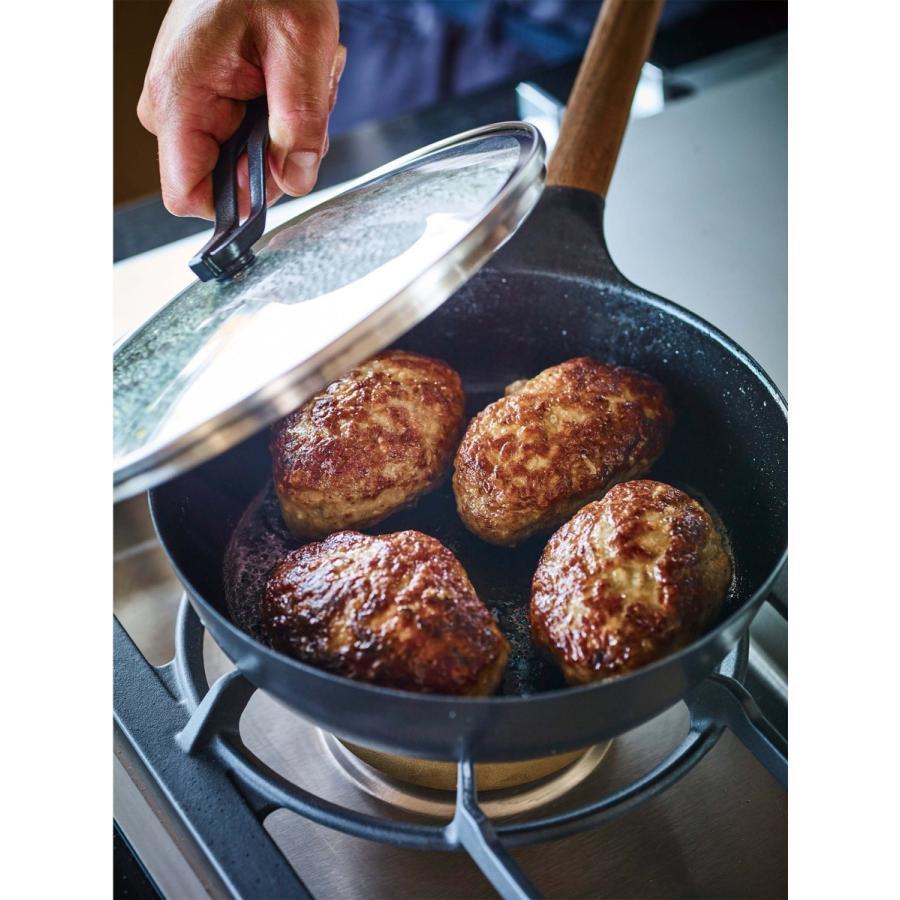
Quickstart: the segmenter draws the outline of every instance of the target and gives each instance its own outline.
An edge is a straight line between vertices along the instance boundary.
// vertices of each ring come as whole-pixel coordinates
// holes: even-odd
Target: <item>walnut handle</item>
[[[548,164],[546,185],[579,188],[605,197],[608,189],[629,116],[631,105],[642,67],[649,53],[664,0],[606,0],[603,4],[571,93],[557,144]]]

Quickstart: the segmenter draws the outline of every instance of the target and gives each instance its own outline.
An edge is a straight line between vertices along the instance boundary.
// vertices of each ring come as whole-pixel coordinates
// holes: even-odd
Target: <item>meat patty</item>
[[[347,677],[410,691],[463,695],[486,695],[495,692],[507,663],[509,645],[487,608],[481,603],[461,564],[450,550],[434,538],[413,530],[378,536],[345,531],[291,552],[274,568],[267,582],[262,603],[262,627],[273,648],[303,661]]]
[[[456,455],[453,484],[459,516],[471,531],[492,544],[513,545],[536,533],[554,529],[587,502],[603,495],[613,484],[644,474],[661,454],[674,420],[665,389],[651,378],[631,369],[603,364],[581,356],[547,369],[531,379],[510,384],[504,397],[486,407],[470,422]]]
[[[723,537],[705,508],[682,491],[659,481],[641,480],[616,484],[602,500],[588,504],[550,538],[533,579],[530,618],[533,640],[560,665],[569,683],[585,683],[634,670],[672,652],[694,640],[720,611],[732,577],[732,563]]]
[[[338,530],[372,526],[438,485],[448,466],[462,430],[465,400],[460,376],[442,361],[405,351],[389,351],[361,364],[274,426],[270,442],[275,485],[285,523],[296,537],[313,540]]]

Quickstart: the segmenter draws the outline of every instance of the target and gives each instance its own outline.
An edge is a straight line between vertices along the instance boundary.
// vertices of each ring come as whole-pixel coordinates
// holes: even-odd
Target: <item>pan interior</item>
[[[774,568],[786,544],[786,421],[779,401],[751,364],[701,326],[623,286],[550,274],[486,270],[396,345],[447,360],[463,375],[470,416],[501,395],[506,384],[574,356],[589,355],[599,360],[632,366],[657,378],[671,390],[677,422],[669,447],[649,475],[681,487],[710,506],[723,522],[734,552],[736,577],[722,617],[742,607]],[[294,544],[278,524],[277,507],[264,497],[271,474],[266,434],[261,434],[159,490],[176,492],[177,502],[168,505],[182,520],[169,549],[192,588],[226,616],[242,595],[251,613],[236,623],[253,632],[253,591],[258,590],[269,565],[266,554],[276,555]],[[513,648],[502,694],[532,693],[562,687],[559,671],[539,658],[528,637],[527,612],[531,578],[547,536],[537,537],[511,549],[490,546],[468,532],[458,518],[448,481],[437,490],[372,529],[373,534],[413,528],[437,537],[460,558],[482,600],[494,611]],[[264,500],[248,513],[248,506],[262,494]]]

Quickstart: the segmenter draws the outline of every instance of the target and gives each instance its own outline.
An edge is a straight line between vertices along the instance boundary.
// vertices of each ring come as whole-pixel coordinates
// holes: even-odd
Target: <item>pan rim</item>
[[[338,688],[357,689],[373,698],[389,697],[393,700],[410,704],[423,704],[437,708],[458,705],[469,710],[484,710],[500,707],[513,707],[522,703],[551,703],[565,697],[578,697],[617,684],[630,683],[660,670],[715,642],[734,622],[762,604],[787,563],[788,549],[787,544],[770,572],[748,599],[717,625],[679,650],[625,674],[584,685],[570,686],[529,694],[474,697],[406,691],[340,676],[308,664],[268,647],[237,626],[197,591],[173,558],[159,528],[155,507],[157,493],[166,488],[165,484],[148,491],[149,509],[155,532],[170,564],[189,597],[239,641],[248,643],[253,649],[314,678],[320,678]],[[606,273],[610,285],[636,295],[637,299],[674,315],[708,335],[743,363],[757,378],[775,402],[787,422],[787,404],[779,389],[753,356],[716,326],[684,307],[638,286],[624,276],[605,251],[612,273]],[[589,276],[571,272],[550,272],[543,268],[518,267],[518,271],[546,274],[557,279],[583,281]],[[503,268],[488,265],[482,272],[502,272]]]
[[[608,278],[610,273],[605,273],[610,286],[629,293],[642,302],[669,313],[687,323],[697,327],[702,332],[710,336],[747,366],[759,380],[787,419],[787,402],[781,391],[755,357],[717,326],[683,306],[637,285],[621,273],[609,256],[604,244],[603,248],[616,280]],[[521,264],[515,271],[544,275],[560,280],[583,282],[593,279],[595,275],[584,273],[550,271],[543,267],[530,268]],[[503,272],[507,270],[488,265],[472,279],[494,272]]]
[[[210,614],[238,640],[249,642],[256,652],[262,652],[309,675],[348,689],[359,689],[375,697],[388,696],[401,702],[419,703],[424,702],[429,705],[460,704],[469,709],[491,708],[497,706],[512,706],[526,702],[550,702],[564,697],[579,696],[616,684],[636,681],[641,676],[662,669],[704,646],[710,644],[737,619],[745,615],[754,607],[762,604],[787,562],[788,550],[784,550],[774,568],[753,595],[727,618],[696,640],[675,652],[625,674],[583,685],[571,686],[527,694],[476,697],[407,691],[340,676],[303,662],[265,645],[237,626],[201,595],[191,584],[172,557],[165,543],[159,540],[168,561],[192,601],[200,604],[205,614]],[[151,495],[150,509],[154,527],[159,534]],[[217,640],[216,645],[237,665]],[[241,671],[254,684],[254,680]]]

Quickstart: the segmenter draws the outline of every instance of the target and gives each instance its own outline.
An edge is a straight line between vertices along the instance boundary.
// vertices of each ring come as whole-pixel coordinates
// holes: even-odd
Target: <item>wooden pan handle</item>
[[[558,141],[548,164],[546,185],[579,188],[605,197],[628,121],[632,102],[642,67],[649,53],[664,0],[604,0],[569,99]]]

